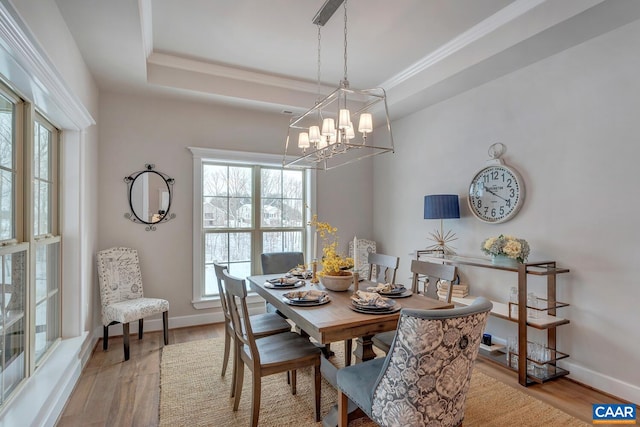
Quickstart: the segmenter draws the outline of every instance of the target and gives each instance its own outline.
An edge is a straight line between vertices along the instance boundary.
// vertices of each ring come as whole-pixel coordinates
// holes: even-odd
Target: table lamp
[[[448,245],[448,243],[458,239],[451,230],[444,233],[443,228],[443,219],[460,218],[459,205],[459,200],[458,195],[444,194],[437,195],[428,195],[424,197],[424,219],[440,219],[440,229],[430,233],[430,239],[436,243],[426,249],[442,251],[445,255],[455,255],[454,248]]]

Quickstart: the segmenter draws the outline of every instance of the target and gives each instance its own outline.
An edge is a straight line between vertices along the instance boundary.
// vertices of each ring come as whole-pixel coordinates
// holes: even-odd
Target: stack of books
[[[469,288],[468,284],[458,284],[453,286],[452,293],[452,297],[465,297],[469,295]],[[451,286],[450,282],[441,280],[437,284],[437,293],[440,299],[446,301],[448,292],[449,286]]]

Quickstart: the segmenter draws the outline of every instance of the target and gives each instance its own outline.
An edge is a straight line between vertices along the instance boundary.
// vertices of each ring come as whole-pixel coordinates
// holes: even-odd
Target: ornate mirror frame
[[[173,193],[173,185],[175,180],[164,173],[154,170],[155,164],[145,164],[145,169],[135,172],[130,175],[125,177],[124,180],[127,185],[127,194],[130,212],[124,214],[125,217],[135,223],[140,223],[146,225],[145,231],[156,231],[156,224],[166,222],[176,217],[175,213],[170,212],[172,203]]]

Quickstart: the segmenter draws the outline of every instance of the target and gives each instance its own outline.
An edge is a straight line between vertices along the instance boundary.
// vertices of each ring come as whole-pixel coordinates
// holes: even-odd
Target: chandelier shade
[[[347,1],[344,0],[345,17],[344,76],[338,88],[328,95],[317,101],[315,105],[302,114],[291,118],[285,143],[283,162],[283,168],[296,168],[328,170],[369,157],[395,151],[385,92],[383,88],[363,89],[351,89],[347,76]],[[328,0],[312,21],[318,25],[318,89],[320,86],[320,25],[324,25],[343,0]]]

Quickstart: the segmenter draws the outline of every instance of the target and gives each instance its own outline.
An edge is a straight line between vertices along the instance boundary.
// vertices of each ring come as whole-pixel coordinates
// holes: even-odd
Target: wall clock
[[[489,223],[501,223],[512,219],[522,207],[525,197],[525,189],[524,182],[517,170],[504,164],[500,158],[506,151],[506,147],[499,142],[490,146],[488,151],[490,159],[485,166],[476,173],[472,179],[469,188],[468,204],[471,211],[479,220]]]

